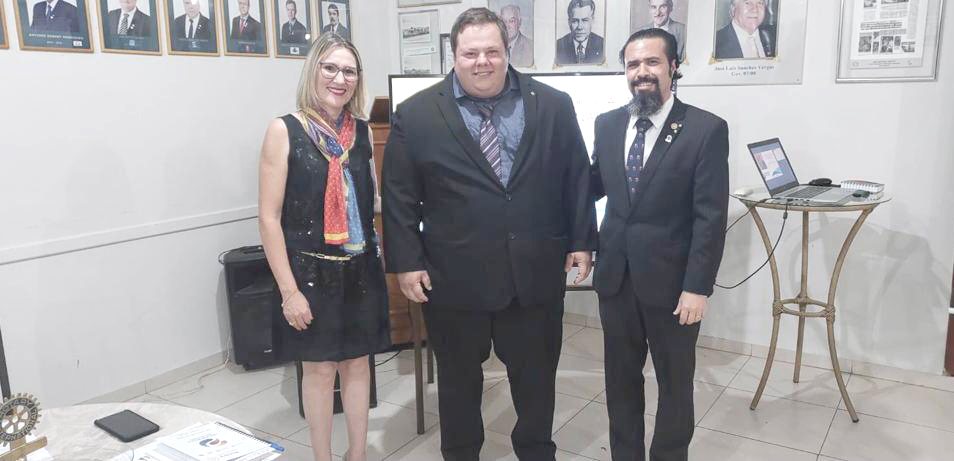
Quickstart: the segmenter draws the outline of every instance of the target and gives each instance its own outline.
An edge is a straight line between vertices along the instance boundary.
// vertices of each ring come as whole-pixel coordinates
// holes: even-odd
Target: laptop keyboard
[[[811,198],[826,192],[830,190],[830,187],[816,186],[807,186],[793,193],[784,194],[785,197],[790,198],[804,199]]]

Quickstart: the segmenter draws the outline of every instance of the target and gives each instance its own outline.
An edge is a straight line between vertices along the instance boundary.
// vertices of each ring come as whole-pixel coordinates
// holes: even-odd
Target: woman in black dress
[[[313,44],[304,64],[297,97],[298,111],[272,121],[265,135],[260,168],[260,231],[267,259],[282,296],[278,352],[285,359],[303,361],[303,401],[316,461],[331,460],[331,430],[335,374],[340,374],[342,399],[347,422],[349,446],[345,461],[365,459],[369,398],[370,372],[368,355],[390,347],[385,279],[372,224],[377,195],[373,175],[370,133],[364,116],[365,96],[359,53],[350,42],[336,35],[324,34]]]

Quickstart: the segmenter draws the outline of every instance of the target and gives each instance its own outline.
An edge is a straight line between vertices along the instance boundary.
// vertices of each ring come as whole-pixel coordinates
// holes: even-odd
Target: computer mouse
[[[753,192],[751,188],[745,187],[741,187],[733,191],[733,195],[740,196],[745,196],[749,195]]]
[[[853,197],[860,198],[865,198],[869,196],[871,194],[867,191],[863,190],[856,190],[852,195]]]

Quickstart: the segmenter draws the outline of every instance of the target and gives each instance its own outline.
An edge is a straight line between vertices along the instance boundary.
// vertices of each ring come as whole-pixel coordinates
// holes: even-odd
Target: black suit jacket
[[[233,18],[231,27],[230,36],[231,40],[258,41],[261,26],[260,22],[249,16],[246,21],[246,26],[244,32],[240,31],[240,25],[241,17],[237,16]]]
[[[286,43],[305,43],[306,39],[305,38],[307,31],[303,24],[297,20],[293,28],[287,20],[282,26],[281,30],[280,41]]]
[[[556,58],[557,64],[565,65],[572,64],[577,64],[576,59],[576,43],[570,33],[557,40],[556,47]],[[600,64],[604,62],[604,41],[602,37],[594,33],[590,33],[584,55],[584,63],[589,64]]]
[[[594,249],[596,242],[595,210],[588,191],[590,179],[586,151],[570,96],[512,70],[518,79],[525,110],[525,126],[507,187],[503,186],[465,125],[453,96],[453,71],[441,82],[416,94],[397,107],[384,156],[382,189],[385,258],[388,272],[428,271],[434,289],[427,294],[431,307],[473,310],[502,310],[516,297],[522,306],[562,306],[566,280],[563,265],[568,252]]]
[[[743,58],[743,52],[737,36],[731,23],[718,31],[716,37],[714,55],[715,59],[734,59]],[[774,57],[776,54],[776,31],[774,27],[766,25],[759,27],[759,37],[762,43],[764,52],[766,57]]]
[[[46,13],[47,1],[40,1],[34,5],[33,12],[33,22],[31,25],[31,31],[36,32],[46,32],[67,33],[80,34],[80,20],[77,10],[75,6],[64,1],[58,1],[56,5],[53,9],[52,20],[47,17]]]
[[[212,31],[209,18],[200,14],[193,35],[193,39],[199,39],[210,40]],[[175,19],[174,24],[174,37],[178,39],[182,39],[186,38],[187,24],[187,16],[184,14]]]
[[[624,143],[629,114],[624,107],[600,115],[596,119],[591,183],[597,199],[605,195],[608,199],[599,237],[599,248],[593,286],[603,297],[618,293],[628,266],[637,298],[651,305],[663,305],[674,309],[681,291],[711,295],[723,252],[728,200],[728,128],[726,122],[712,114],[676,100],[640,176],[635,203],[631,203],[627,191],[624,162]]]
[[[149,16],[137,9],[133,15],[129,25],[126,36],[143,37],[151,36],[151,28]],[[108,23],[109,27],[107,36],[118,36],[118,30],[122,12],[121,8],[108,12]]]

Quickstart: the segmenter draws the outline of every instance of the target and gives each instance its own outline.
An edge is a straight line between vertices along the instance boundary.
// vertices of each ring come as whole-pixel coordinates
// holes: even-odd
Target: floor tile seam
[[[799,448],[789,446],[774,442],[772,442],[734,433],[728,432],[723,430],[697,425],[698,428],[700,428],[719,433],[767,444],[787,449],[801,452],[818,456],[821,453],[813,452]]]
[[[594,402],[599,404],[599,402],[595,402],[595,400],[591,400],[578,410],[562,424],[551,433],[551,437],[556,434],[565,427],[576,417],[582,413],[584,409]],[[575,453],[571,452],[571,453],[580,455],[579,453]],[[563,450],[569,452],[569,450]]]
[[[897,423],[906,424],[922,428],[935,430],[947,433],[954,434],[954,429],[947,429],[926,424],[902,420],[864,412],[856,410],[856,412],[859,416],[859,423],[854,424],[861,424],[861,416],[870,417],[886,421],[889,421]],[[839,408],[835,411],[848,413],[846,409]]]
[[[217,414],[222,411],[229,407],[260,394],[274,387],[278,387],[293,379],[294,378],[288,378],[274,385],[270,385],[265,388],[260,390],[220,407],[212,412]]]
[[[835,420],[838,416],[839,412],[836,410],[833,414],[824,438],[818,452],[819,456],[821,456],[821,453],[828,439],[831,434],[831,429],[833,426]],[[840,405],[841,398],[839,402]]]
[[[767,394],[763,391],[762,397],[766,396],[774,398],[813,406],[821,408],[838,410],[841,408],[819,404],[817,403],[798,400],[786,397]],[[736,391],[742,392],[754,395],[756,391],[740,389],[727,386],[725,387],[728,389],[730,388]],[[760,404],[762,401],[760,398]],[[842,402],[839,400],[839,404]]]
[[[779,399],[794,401],[796,402],[809,404],[831,409],[838,409],[843,399],[839,394],[837,403],[833,406],[821,404],[784,396],[773,393],[770,393],[767,386],[763,391],[763,396],[767,396]],[[730,385],[724,387],[734,390],[754,394],[757,390],[746,389]]]
[[[873,376],[857,373],[851,373],[852,376],[858,376],[864,378],[876,379],[883,381],[887,381],[907,386],[915,387],[943,392],[951,394],[954,394],[954,390],[943,389],[936,387],[928,385],[920,384],[915,384],[894,379]],[[950,379],[954,382],[954,377],[946,377]]]
[[[598,359],[591,356],[587,356],[571,352],[567,352],[565,349],[561,350],[561,355],[567,355],[571,356],[575,358],[580,358],[597,362],[601,363],[605,363],[605,359]]]

